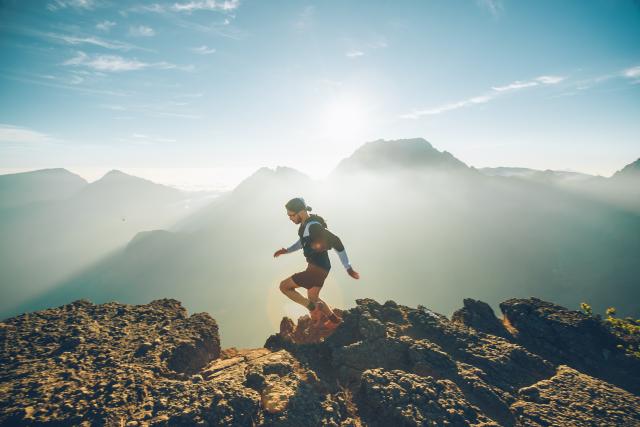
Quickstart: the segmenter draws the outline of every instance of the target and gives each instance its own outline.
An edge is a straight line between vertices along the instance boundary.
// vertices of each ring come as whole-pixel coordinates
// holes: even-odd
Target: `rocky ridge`
[[[413,309],[388,300],[384,305],[370,299],[357,300],[355,307],[339,312],[345,322],[331,334],[314,326],[306,315],[296,322],[284,317],[279,332],[269,337],[262,349],[221,349],[217,323],[204,312],[189,316],[178,301],[166,299],[136,306],[114,303],[95,305],[85,300],[7,319],[0,326],[1,354],[0,425],[73,425],[348,426],[457,426],[640,425],[640,361],[625,354],[618,346],[626,339],[608,329],[600,320],[535,298],[507,300],[500,305],[504,318],[498,319],[489,305],[470,299],[449,319],[422,306]]]

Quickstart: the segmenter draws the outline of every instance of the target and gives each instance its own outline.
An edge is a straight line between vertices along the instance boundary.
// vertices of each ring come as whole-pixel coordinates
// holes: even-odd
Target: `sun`
[[[322,130],[326,137],[333,139],[350,139],[355,137],[361,133],[365,129],[367,122],[367,107],[361,97],[353,95],[340,95],[328,102],[325,108],[323,116],[324,117]]]

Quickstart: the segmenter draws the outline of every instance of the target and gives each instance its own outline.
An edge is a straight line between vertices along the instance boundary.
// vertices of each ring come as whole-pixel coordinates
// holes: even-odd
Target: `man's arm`
[[[324,245],[327,250],[333,248],[337,252],[341,262],[346,270],[352,269],[345,249],[341,239],[330,231],[321,227],[321,236],[319,235],[318,237]],[[313,237],[312,229],[310,229],[310,233]]]
[[[302,243],[300,239],[299,238],[296,242],[287,248],[286,249],[287,253],[290,253],[298,250],[302,248]]]

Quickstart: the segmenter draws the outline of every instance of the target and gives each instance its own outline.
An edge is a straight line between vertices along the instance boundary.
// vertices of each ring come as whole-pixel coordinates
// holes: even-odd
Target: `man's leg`
[[[315,303],[325,315],[332,321],[338,323],[339,319],[328,304],[319,298],[319,294],[322,287],[313,287],[308,289],[307,293],[309,300]]]
[[[302,305],[306,308],[309,308],[309,304],[310,300],[295,290],[295,288],[300,286],[296,284],[291,277],[289,277],[280,283],[280,290],[289,298],[295,302]]]

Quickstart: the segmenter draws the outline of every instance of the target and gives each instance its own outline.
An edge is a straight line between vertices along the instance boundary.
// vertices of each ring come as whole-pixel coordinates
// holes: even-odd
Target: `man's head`
[[[302,197],[298,197],[290,200],[286,203],[285,207],[290,220],[296,224],[300,224],[308,216],[307,211],[311,211],[312,209],[309,205],[308,207]]]

